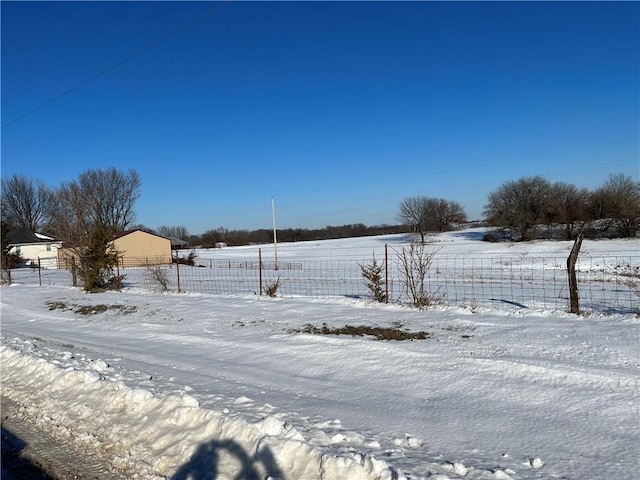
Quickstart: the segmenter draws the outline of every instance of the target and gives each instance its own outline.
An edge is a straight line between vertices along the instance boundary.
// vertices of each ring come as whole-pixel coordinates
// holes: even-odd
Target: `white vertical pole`
[[[276,224],[275,221],[275,202],[273,196],[272,198],[272,214],[273,232],[274,246],[275,266],[275,270],[278,270],[277,246]]]

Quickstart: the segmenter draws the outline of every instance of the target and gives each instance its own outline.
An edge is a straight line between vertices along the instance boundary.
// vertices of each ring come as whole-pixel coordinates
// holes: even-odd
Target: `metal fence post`
[[[262,270],[262,257],[261,248],[258,249],[259,259],[259,294],[262,295],[263,291],[262,285],[263,287]]]
[[[181,293],[180,272],[179,267],[180,262],[179,260],[179,256],[177,250],[176,251],[176,265],[177,281],[177,285],[178,293]]]
[[[38,270],[39,282],[39,286],[42,286],[42,282],[41,267],[41,261],[39,256],[38,259]]]
[[[385,243],[385,250],[384,248],[385,258],[384,262],[385,264],[385,303],[389,303],[389,288],[388,267],[388,244]]]

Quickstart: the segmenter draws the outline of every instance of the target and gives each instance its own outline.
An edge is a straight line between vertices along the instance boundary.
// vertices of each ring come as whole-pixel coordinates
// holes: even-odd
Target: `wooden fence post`
[[[42,282],[41,265],[41,261],[39,256],[38,259],[38,266],[39,282],[39,286],[42,286]]]
[[[573,246],[567,261],[567,265],[569,281],[570,305],[570,309],[571,313],[580,314],[578,292],[578,287],[576,273],[576,265],[583,238],[583,234],[581,232],[576,238]]]
[[[6,259],[7,261],[7,266],[6,264],[7,270],[7,275],[8,283],[10,284],[12,283],[11,272],[11,267],[12,269],[11,263],[11,259],[9,255],[8,254]]]
[[[71,256],[71,265],[72,285],[73,287],[77,287],[77,276],[76,263],[75,256]]]

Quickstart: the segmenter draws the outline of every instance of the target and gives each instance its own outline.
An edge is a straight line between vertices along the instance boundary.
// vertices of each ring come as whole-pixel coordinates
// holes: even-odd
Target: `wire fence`
[[[163,292],[183,292],[220,295],[248,294],[263,295],[269,293],[281,297],[339,297],[373,299],[372,293],[365,284],[362,267],[372,264],[372,257],[356,256],[332,253],[312,257],[307,252],[282,261],[263,260],[261,250],[244,252],[225,252],[225,258],[213,258],[217,253],[200,252],[193,265],[181,264],[146,266],[144,260],[129,258],[119,263],[116,274],[122,278],[122,289]],[[471,307],[508,305],[520,308],[569,309],[569,293],[566,255],[485,255],[479,256],[436,253],[430,257],[429,267],[423,280],[424,290],[434,304]],[[581,311],[608,313],[640,313],[640,253],[636,251],[582,257],[578,260],[577,273]],[[413,299],[407,288],[407,279],[401,256],[394,252],[389,254],[386,246],[374,255],[380,270],[382,287],[389,302],[411,304]],[[23,268],[11,270],[11,282],[56,286],[72,285],[72,273],[66,269]]]

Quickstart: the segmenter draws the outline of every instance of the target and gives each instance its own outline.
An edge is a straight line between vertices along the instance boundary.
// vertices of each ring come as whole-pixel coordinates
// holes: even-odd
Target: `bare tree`
[[[185,240],[189,237],[189,232],[185,226],[161,226],[157,228],[157,234],[166,237],[172,237],[180,239]]]
[[[424,243],[425,234],[430,231],[442,232],[451,226],[452,224],[466,221],[466,215],[463,208],[459,203],[440,198],[436,198],[421,196],[406,197],[400,204],[398,218],[401,222],[411,226],[413,233],[420,234],[421,242]]]
[[[425,218],[427,231],[435,231],[442,232],[450,228],[452,224],[461,223],[465,222],[467,217],[461,204],[441,198],[427,198],[425,202]]]
[[[518,180],[505,183],[489,194],[488,201],[484,209],[484,214],[488,221],[496,226],[513,229],[520,233],[522,241],[529,240],[531,231],[536,225],[545,221],[545,215],[549,210],[549,205],[551,190],[551,186],[547,180],[541,176],[525,177]]]
[[[53,193],[43,182],[34,180],[17,174],[7,179],[2,179],[1,185],[2,211],[2,217],[7,223],[15,228],[21,228],[36,232],[41,231],[48,222],[48,213]]]
[[[74,244],[85,244],[91,231],[97,226],[114,231],[121,231],[126,229],[132,222],[135,216],[134,205],[140,194],[140,179],[138,173],[132,170],[126,173],[111,167],[105,170],[91,169],[80,174],[78,180],[63,183],[56,192],[51,213],[52,225],[62,240]]]
[[[89,193],[84,191],[76,181],[63,183],[56,191],[54,197],[54,201],[51,206],[51,227],[56,237],[63,240],[65,247],[73,247],[86,245],[91,231],[97,221],[92,213]]]
[[[112,166],[105,170],[97,169],[90,169],[82,173],[79,177],[78,182],[81,189],[87,196],[90,202],[92,212],[97,223],[114,228],[116,230],[125,230],[132,222],[135,216],[134,205],[140,195],[141,180],[138,173],[132,169],[125,173]]]
[[[603,186],[597,189],[592,196],[592,210],[593,214],[596,219],[603,219],[623,237],[634,237],[638,231],[640,224],[640,184],[631,177],[623,174],[613,174],[608,179]]]
[[[124,173],[112,167],[106,170],[89,170],[82,173],[77,181],[63,183],[56,192],[51,212],[52,228],[57,236],[71,252],[71,256],[79,262],[78,267],[85,283],[84,288],[91,291],[113,284],[112,270],[118,260],[113,250],[111,241],[115,232],[126,228],[134,218],[134,203],[139,196],[140,180],[138,175],[134,170]]]
[[[402,222],[410,226],[414,234],[420,234],[422,243],[424,243],[424,237],[427,230],[424,205],[427,197],[419,196],[406,197],[400,204],[399,207],[398,219]]]
[[[548,205],[550,209],[548,216],[549,222],[553,223],[557,222],[564,226],[564,235],[567,240],[574,239],[578,233],[583,231],[589,220],[589,203],[591,194],[589,190],[585,188],[579,189],[573,185],[562,182],[557,182],[551,186],[551,200]]]

